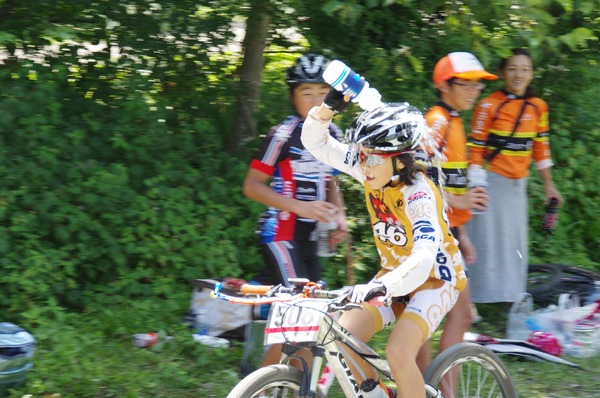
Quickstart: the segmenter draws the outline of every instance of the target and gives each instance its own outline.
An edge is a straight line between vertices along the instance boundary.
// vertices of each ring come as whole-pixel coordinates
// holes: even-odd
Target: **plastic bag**
[[[526,322],[533,312],[533,299],[530,293],[523,293],[520,299],[513,303],[508,315],[506,331],[506,338],[513,340],[527,340],[531,331]]]
[[[564,294],[560,295],[557,305],[551,305],[545,308],[533,311],[533,297],[528,293],[524,293],[519,301],[515,302],[509,311],[506,334],[508,339],[521,340],[527,340],[532,331],[541,331],[554,334],[563,345],[568,340],[571,335],[576,321],[584,316],[581,314],[578,297],[574,295]]]

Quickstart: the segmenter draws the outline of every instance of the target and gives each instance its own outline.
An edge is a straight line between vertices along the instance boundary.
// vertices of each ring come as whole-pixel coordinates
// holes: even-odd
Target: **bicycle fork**
[[[301,362],[303,370],[298,398],[315,398],[317,390],[319,377],[325,351],[324,347],[319,345],[310,348],[312,356],[311,370],[306,360],[301,355],[293,355],[297,348],[283,344],[282,353],[285,358],[282,362],[286,362],[289,363],[292,358]]]

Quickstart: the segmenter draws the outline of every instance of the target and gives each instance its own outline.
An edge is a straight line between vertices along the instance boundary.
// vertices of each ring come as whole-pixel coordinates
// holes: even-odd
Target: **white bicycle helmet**
[[[353,122],[346,132],[346,138],[350,143],[383,152],[397,152],[415,150],[419,147],[428,129],[423,114],[415,107],[405,102],[403,103],[389,103],[375,109],[361,113]]]
[[[287,84],[292,88],[302,83],[321,83],[326,84],[326,83],[323,77],[323,73],[329,61],[323,55],[311,54],[306,54],[296,60],[296,64],[287,70],[286,79]]]

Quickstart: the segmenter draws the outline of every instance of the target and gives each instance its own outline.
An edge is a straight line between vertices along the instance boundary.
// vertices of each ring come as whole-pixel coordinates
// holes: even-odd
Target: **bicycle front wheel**
[[[226,398],[255,398],[262,397],[293,398],[299,396],[300,387],[302,378],[302,372],[295,367],[279,364],[261,368],[251,373],[242,380],[229,394]],[[317,391],[317,398],[324,398],[324,396]]]
[[[471,398],[476,397],[517,398],[516,390],[508,371],[500,359],[489,349],[475,343],[460,343],[445,350],[433,361],[424,374],[425,382],[442,392],[444,398]]]

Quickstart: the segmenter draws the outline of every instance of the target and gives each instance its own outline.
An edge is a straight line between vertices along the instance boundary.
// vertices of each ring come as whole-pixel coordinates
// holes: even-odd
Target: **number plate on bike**
[[[277,302],[272,305],[267,322],[264,341],[265,345],[282,343],[287,342],[317,342],[322,320],[327,316],[327,302],[303,300],[299,302]]]

